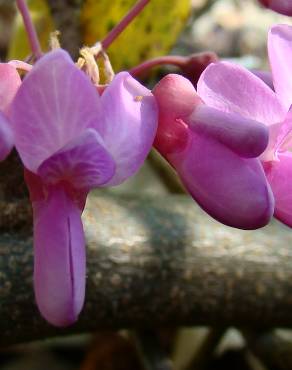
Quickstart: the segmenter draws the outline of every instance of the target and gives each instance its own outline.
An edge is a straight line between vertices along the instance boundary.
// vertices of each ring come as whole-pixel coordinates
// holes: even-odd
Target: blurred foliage
[[[166,54],[175,43],[179,34],[185,25],[187,19],[190,14],[191,6],[190,0],[156,0],[147,5],[143,11],[115,41],[109,49],[109,55],[114,68],[117,70],[128,68],[137,64],[146,59]],[[104,38],[108,33],[121,19],[135,3],[137,0],[114,0],[110,2],[107,0],[83,0],[81,7],[81,12],[80,17],[83,40],[86,45],[91,46],[96,42]],[[53,20],[50,13],[49,8],[45,0],[28,0],[29,8],[40,39],[43,50],[48,50],[48,43],[50,32],[54,29]],[[20,15],[16,16],[14,29],[8,53],[8,59],[24,59],[30,54],[30,50]],[[154,13],[159,16],[153,17]]]
[[[134,66],[147,59],[166,54],[175,43],[179,34],[185,25],[187,19],[190,14],[191,4],[190,0],[156,0],[149,3],[143,11],[114,42],[108,50],[109,57],[115,70],[127,69]],[[113,1],[103,0],[85,0],[81,13],[81,22],[84,41],[86,45],[92,45],[96,42],[102,40],[108,33],[136,2],[135,0],[117,0]]]
[[[49,40],[50,32],[54,31],[54,26],[52,18],[47,4],[45,0],[27,0],[31,15],[37,31],[41,45],[43,51],[48,50],[49,44]],[[26,33],[24,29],[23,23],[20,15],[18,13],[15,19],[15,24],[8,53],[8,59],[25,59],[30,53],[30,49]]]

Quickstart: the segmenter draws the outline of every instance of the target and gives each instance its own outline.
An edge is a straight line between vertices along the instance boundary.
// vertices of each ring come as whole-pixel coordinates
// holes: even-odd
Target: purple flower
[[[253,119],[263,123],[269,128],[269,145],[261,157],[262,163],[268,180],[271,186],[275,199],[275,216],[285,224],[292,226],[292,155],[289,151],[292,147],[292,76],[291,72],[292,48],[292,27],[285,25],[276,25],[270,30],[268,38],[268,50],[273,79],[274,91],[253,74],[241,67],[230,63],[219,63],[211,65],[204,71],[198,84],[198,92],[206,104],[225,113],[236,113],[247,119]]]
[[[266,127],[254,119],[246,118],[235,112],[227,112],[207,106],[196,92],[190,81],[178,75],[168,75],[155,86],[153,93],[158,102],[159,110],[159,124],[154,146],[167,159],[177,172],[186,188],[192,196],[206,212],[219,221],[227,225],[244,229],[253,229],[261,227],[268,223],[273,213],[274,207],[274,201],[262,167],[257,157],[265,150],[268,142],[268,131]]]
[[[39,60],[25,78],[16,96],[11,108],[11,118],[13,125],[16,147],[26,169],[26,180],[30,191],[34,214],[34,247],[35,251],[34,280],[36,301],[42,314],[48,321],[57,326],[67,326],[75,321],[83,305],[85,288],[85,243],[81,215],[89,190],[96,187],[118,185],[136,172],[142,164],[151,148],[157,125],[157,110],[155,100],[150,91],[145,88],[125,72],[119,73],[100,97],[86,75],[76,67],[67,53],[60,49],[46,55]]]

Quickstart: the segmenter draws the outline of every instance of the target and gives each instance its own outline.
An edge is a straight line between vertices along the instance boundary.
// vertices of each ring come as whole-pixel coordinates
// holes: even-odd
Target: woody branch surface
[[[144,328],[164,326],[205,324],[210,325],[242,325],[267,327],[292,325],[291,307],[292,303],[292,232],[275,221],[271,225],[256,231],[241,231],[226,227],[210,219],[184,195],[167,195],[158,199],[125,197],[121,199],[108,195],[97,194],[89,199],[83,218],[87,242],[88,271],[86,304],[77,324],[68,329],[57,329],[49,325],[40,317],[34,304],[32,284],[32,242],[29,229],[18,234],[2,234],[0,244],[0,345],[5,345],[54,336],[110,328]]]

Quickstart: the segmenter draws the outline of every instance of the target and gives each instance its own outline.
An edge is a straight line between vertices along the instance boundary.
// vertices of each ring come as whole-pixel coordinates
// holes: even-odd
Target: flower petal
[[[151,92],[134,79],[127,72],[123,72],[116,75],[114,79],[102,95],[101,99],[103,111],[103,122],[99,121],[95,127],[102,137],[108,150],[114,159],[116,164],[116,172],[112,179],[104,185],[118,185],[136,172],[143,163],[150,150],[155,137],[157,126],[157,108],[155,100]]]
[[[270,125],[274,123],[279,122],[284,118],[286,112],[284,108],[278,100],[276,95],[263,81],[247,70],[240,66],[226,62],[219,62],[208,66],[202,74],[198,83],[198,93],[205,103],[210,106],[226,112],[232,112],[240,114],[245,117],[251,119]]]
[[[269,221],[273,214],[274,206],[273,196],[265,177],[263,169],[260,163],[257,159],[246,159],[239,156],[227,147],[216,141],[203,135],[198,135],[194,133],[188,147],[183,153],[177,154],[170,159],[171,163],[176,169],[187,189],[193,197],[206,212],[220,222],[230,226],[245,229],[254,229],[265,226]]]
[[[292,103],[292,76],[291,71],[292,49],[292,27],[287,25],[276,25],[270,29],[268,37],[268,48],[269,58],[273,76],[273,81],[276,92],[288,111]]]
[[[28,72],[33,68],[33,65],[30,64],[20,60],[11,60],[7,63],[12,66],[16,69],[19,69]]]
[[[287,225],[292,227],[292,180],[291,182],[292,174],[292,153],[288,152],[278,154],[278,161],[269,162],[264,164],[264,166],[267,178],[271,186],[275,199],[275,212],[274,216]]]
[[[12,66],[7,63],[0,63],[0,110],[5,113],[8,113],[9,107],[13,100],[17,91],[21,84],[21,80],[16,68]]]
[[[25,166],[34,173],[41,163],[72,140],[78,137],[85,128],[92,127],[100,117],[100,99],[93,86],[86,75],[75,66],[69,55],[65,51],[58,49],[47,54],[39,60],[25,78],[16,96],[11,108],[11,113],[16,147]]]
[[[231,149],[241,156],[249,158],[259,156],[264,151],[267,146],[269,138],[269,132],[266,126],[261,123],[245,118],[238,114],[234,113],[226,113],[204,105],[198,105],[194,110],[190,117],[186,121],[192,130],[200,134],[212,137]]]
[[[292,145],[292,107],[291,107],[284,120],[278,130],[277,140],[275,144],[275,150],[277,150],[281,152],[291,149]]]
[[[4,160],[10,152],[12,150],[14,142],[12,131],[10,127],[10,123],[2,113],[0,111],[0,161]]]
[[[252,73],[263,81],[267,86],[273,90],[274,90],[273,80],[271,72],[266,71],[262,70],[251,70]]]
[[[152,90],[158,104],[159,116],[159,121],[154,143],[155,148],[166,158],[168,154],[183,150],[187,144],[189,131],[187,125],[184,120],[188,118],[197,106],[203,104],[194,87],[190,81],[184,77],[176,74],[168,74],[159,81]]]
[[[34,264],[34,285],[37,304],[41,313],[45,319],[54,325],[62,327],[67,326],[76,321],[84,302],[85,286],[85,245],[84,234],[81,219],[81,212],[73,202],[72,202],[61,188],[54,188],[48,195],[47,200],[33,203],[34,213],[34,247],[35,251]]]
[[[87,129],[81,136],[71,142],[63,148],[40,165],[38,171],[38,175],[42,177],[44,182],[54,184],[60,181],[66,181],[72,185],[75,189],[88,189],[88,190],[101,185],[110,180],[114,174],[115,170],[115,164],[111,156],[105,148],[102,140],[96,131],[92,129]]]

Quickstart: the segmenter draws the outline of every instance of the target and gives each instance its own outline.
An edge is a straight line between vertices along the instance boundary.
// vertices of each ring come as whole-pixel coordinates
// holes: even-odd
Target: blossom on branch
[[[258,157],[265,149],[268,143],[268,130],[264,125],[258,122],[257,117],[253,119],[242,116],[236,112],[225,112],[205,104],[203,95],[197,93],[190,81],[181,76],[172,74],[165,77],[155,86],[153,93],[157,100],[159,108],[159,124],[156,138],[154,144],[156,148],[169,162],[176,170],[186,188],[192,196],[207,213],[219,221],[227,225],[244,229],[255,229],[266,225],[272,216],[274,209],[274,200]]]
[[[34,214],[34,281],[36,300],[41,313],[48,321],[57,326],[66,326],[76,321],[84,302],[85,286],[85,243],[81,217],[88,192],[93,188],[118,185],[136,172],[144,161],[152,145],[157,127],[157,111],[155,99],[149,91],[125,72],[118,74],[100,97],[95,88],[86,75],[76,67],[70,57],[65,51],[58,49],[43,56],[26,76],[13,102],[10,115],[15,139],[15,145],[26,169],[25,174],[30,193]]]
[[[273,79],[274,91],[270,88],[260,79],[244,68],[230,63],[222,62],[211,65],[204,71],[198,84],[198,92],[207,105],[226,113],[236,113],[247,119],[252,119],[262,122],[269,130],[269,143],[265,151],[260,157],[275,198],[275,217],[291,227],[292,223],[292,156],[290,151],[292,147],[292,114],[291,110],[292,100],[292,80],[291,71],[292,49],[292,27],[287,25],[277,25],[271,28],[268,38],[268,50]]]

